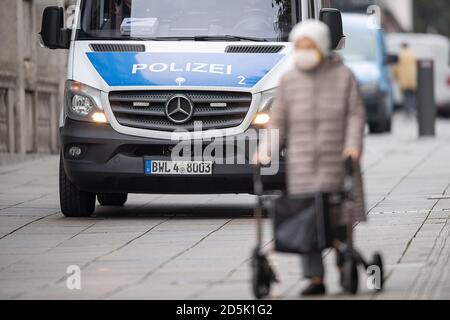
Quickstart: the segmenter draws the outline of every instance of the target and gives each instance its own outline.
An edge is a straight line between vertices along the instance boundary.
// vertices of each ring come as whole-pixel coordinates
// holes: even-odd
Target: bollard
[[[418,61],[418,77],[417,100],[417,115],[419,131],[419,137],[435,137],[436,107],[434,93],[434,60],[425,59]]]

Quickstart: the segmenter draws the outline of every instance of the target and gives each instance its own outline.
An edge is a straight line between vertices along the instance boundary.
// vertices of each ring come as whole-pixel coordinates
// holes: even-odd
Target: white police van
[[[291,65],[292,44],[288,42],[288,35],[293,25],[305,18],[320,18],[331,26],[334,47],[343,39],[341,15],[338,10],[323,8],[323,1],[298,0],[77,0],[73,28],[65,28],[63,8],[47,7],[44,12],[41,35],[43,45],[51,49],[69,49],[69,57],[64,104],[60,122],[61,151],[60,172],[60,196],[62,213],[66,216],[89,216],[94,212],[96,197],[101,205],[124,205],[128,193],[252,193],[252,151],[247,146],[257,137],[246,134],[251,129],[260,129],[270,121],[270,109],[275,89],[281,76]],[[221,161],[216,148],[208,159],[196,157],[190,148],[181,148],[188,161],[173,161],[173,149],[179,145],[180,140],[205,153],[213,142],[219,141],[224,150],[242,148],[245,161]],[[266,181],[268,187],[280,189],[284,187],[284,165],[281,157],[278,173]]]

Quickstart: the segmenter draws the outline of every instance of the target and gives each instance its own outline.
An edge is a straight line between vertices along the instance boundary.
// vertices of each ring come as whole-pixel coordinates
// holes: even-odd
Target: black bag
[[[274,208],[274,227],[275,247],[276,251],[287,253],[297,253],[304,254],[321,252],[324,249],[332,247],[333,240],[330,213],[331,204],[330,200],[333,195],[325,193],[317,193],[317,194],[301,196],[283,197],[275,201]]]

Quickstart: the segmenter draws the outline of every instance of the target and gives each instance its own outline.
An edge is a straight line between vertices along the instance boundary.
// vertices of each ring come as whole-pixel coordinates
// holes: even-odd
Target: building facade
[[[413,6],[413,0],[394,0],[396,1],[388,0],[383,1],[383,2],[393,15],[405,31],[413,31],[413,17],[414,13]]]
[[[0,10],[0,36],[2,43],[0,50],[0,152],[7,153],[58,153],[58,117],[63,98],[64,82],[67,60],[67,51],[63,50],[52,51],[41,47],[39,43],[39,35],[42,13],[45,7],[51,5],[65,6],[67,1],[61,0],[2,0],[2,10]]]

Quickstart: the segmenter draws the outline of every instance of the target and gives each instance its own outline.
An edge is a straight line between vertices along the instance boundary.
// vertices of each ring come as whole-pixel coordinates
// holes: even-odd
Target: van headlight
[[[253,125],[258,126],[265,126],[268,124],[269,124],[271,118],[269,113],[263,112],[258,112],[255,117],[253,121]]]
[[[90,114],[94,107],[94,103],[92,101],[89,97],[77,94],[74,94],[72,99],[72,103],[70,105],[70,111],[77,115],[84,117],[85,117]]]
[[[76,81],[68,80],[67,79],[65,87],[65,112],[68,117],[75,120],[95,122],[103,123],[107,122],[103,109],[101,106],[101,91]]]
[[[261,92],[261,101],[260,105],[259,112],[266,112],[270,111],[271,108],[274,100],[275,98],[275,93],[277,89],[278,88],[274,88],[269,90]]]

